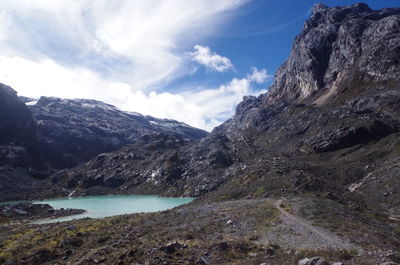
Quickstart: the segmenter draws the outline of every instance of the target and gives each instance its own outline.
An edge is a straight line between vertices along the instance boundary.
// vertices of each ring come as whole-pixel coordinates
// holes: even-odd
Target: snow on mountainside
[[[50,97],[41,97],[36,104],[31,105],[27,104],[32,111],[38,127],[38,137],[44,159],[51,167],[60,168],[65,168],[75,166],[82,162],[92,158],[100,153],[113,151],[133,142],[143,135],[157,133],[164,133],[175,134],[190,141],[194,141],[206,136],[208,133],[202,130],[191,127],[186,124],[172,120],[164,119],[159,119],[149,116],[145,116],[138,113],[122,111],[112,105],[100,101],[88,99],[65,99]]]

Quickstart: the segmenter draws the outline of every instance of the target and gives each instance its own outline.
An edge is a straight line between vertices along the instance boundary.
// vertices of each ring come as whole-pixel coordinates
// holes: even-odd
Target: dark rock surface
[[[36,157],[37,153],[36,126],[32,114],[25,104],[20,101],[15,91],[6,85],[0,84],[0,165],[7,165],[18,166],[27,168],[32,167],[38,162]]]
[[[16,92],[11,88],[0,83],[0,200],[6,200],[23,199],[37,189],[38,179],[46,177],[39,153],[39,148],[36,133],[36,125],[31,112],[27,106],[19,99]]]
[[[150,135],[146,135],[138,139],[134,143],[114,152],[101,154],[87,163],[73,169],[61,171],[50,177],[52,187],[61,187],[65,196],[75,190],[75,196],[93,194],[121,193],[148,194],[160,194],[167,191],[171,195],[199,195],[216,188],[218,184],[222,182],[221,178],[211,179],[206,175],[212,172],[216,175],[224,174],[224,170],[234,162],[227,148],[228,141],[226,137],[215,136],[201,140],[196,144],[186,138],[168,133],[157,133]],[[54,189],[48,192],[55,192]]]
[[[32,195],[36,194],[41,186],[41,181],[34,178],[30,175],[28,170],[21,168],[15,168],[9,165],[5,165],[0,167],[0,201],[8,201],[23,200],[30,199]]]
[[[38,125],[38,138],[41,149],[43,159],[52,167],[60,169],[67,168],[75,166],[92,158],[101,153],[110,152],[118,149],[128,144],[132,143],[138,138],[146,134],[161,133],[169,133],[188,138],[190,140],[197,140],[209,134],[204,131],[173,120],[163,119],[158,119],[136,113],[131,113],[122,111],[111,105],[99,101],[80,99],[63,99],[57,98],[41,97],[36,104],[30,106]]]

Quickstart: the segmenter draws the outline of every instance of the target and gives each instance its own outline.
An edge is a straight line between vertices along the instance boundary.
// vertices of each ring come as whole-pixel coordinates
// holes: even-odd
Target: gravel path
[[[294,215],[290,213],[285,209],[281,207],[283,200],[281,199],[274,202],[275,207],[279,210],[281,223],[267,231],[265,238],[268,242],[275,243],[289,247],[298,249],[300,245],[302,249],[353,249],[357,247],[328,230],[323,228],[314,226],[312,223],[300,217]]]

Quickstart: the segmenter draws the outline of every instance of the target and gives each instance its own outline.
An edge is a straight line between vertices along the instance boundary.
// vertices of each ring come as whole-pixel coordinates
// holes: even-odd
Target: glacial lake
[[[75,219],[79,219],[87,217],[94,218],[101,218],[118,215],[145,212],[155,212],[170,209],[185,204],[190,203],[195,198],[177,197],[140,196],[130,196],[108,195],[106,196],[93,196],[70,198],[52,199],[39,201],[35,201],[32,203],[43,203],[51,205],[55,209],[65,208],[83,209],[88,211],[82,214],[75,215],[51,219],[43,219],[33,222],[37,224],[68,221]]]

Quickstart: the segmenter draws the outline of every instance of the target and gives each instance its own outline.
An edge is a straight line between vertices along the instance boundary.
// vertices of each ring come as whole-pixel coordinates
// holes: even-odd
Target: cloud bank
[[[252,86],[264,82],[267,77],[266,71],[254,69],[249,75],[241,78],[235,78],[226,84],[203,88],[197,87],[188,88],[183,91],[171,93],[162,89],[173,80],[188,75],[192,71],[185,62],[188,49],[192,49],[193,45],[217,34],[220,27],[233,15],[235,11],[250,0],[156,0],[152,1],[104,0],[89,1],[85,0],[3,0],[0,15],[0,82],[10,85],[22,95],[37,97],[42,95],[72,98],[93,98],[113,104],[123,109],[160,117],[177,119],[191,125],[209,130],[231,115],[234,107],[246,94],[258,93]],[[195,45],[192,60],[218,72],[228,71],[234,68],[230,59],[215,53],[207,46]]]
[[[265,69],[258,70],[257,68],[253,68],[249,74],[242,78],[235,78],[226,84],[221,85],[216,88],[208,88],[197,91],[195,89],[179,94],[174,94],[166,92],[162,93],[152,92],[147,95],[140,91],[133,92],[127,84],[120,84],[114,89],[119,89],[119,97],[112,100],[117,103],[119,101],[123,109],[134,111],[140,110],[149,115],[157,116],[163,118],[172,118],[209,131],[232,116],[236,106],[242,99],[246,95],[257,95],[267,91],[254,89],[254,85],[265,83],[271,76],[267,74]]]

